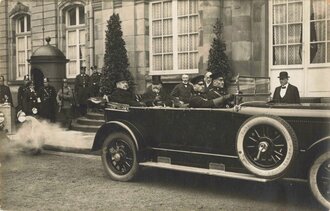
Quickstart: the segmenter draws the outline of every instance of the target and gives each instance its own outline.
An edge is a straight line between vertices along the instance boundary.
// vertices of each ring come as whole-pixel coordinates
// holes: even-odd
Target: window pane
[[[173,68],[173,55],[171,54],[166,54],[168,55],[164,55],[164,70],[172,70]]]
[[[161,10],[161,3],[154,3],[156,4],[152,4],[152,18],[154,19],[158,19],[162,17]]]
[[[25,57],[25,51],[19,51],[18,54],[18,63],[20,64],[24,64],[25,65],[26,58]]]
[[[24,17],[23,17],[19,19],[19,28],[20,26],[19,32],[25,32],[25,28]]]
[[[324,41],[326,36],[325,33],[326,33],[325,28],[325,21],[319,21],[317,22],[313,22],[311,23],[311,27],[315,27],[316,39],[315,41]],[[312,26],[312,23],[314,23],[314,26]],[[311,42],[312,40],[312,35],[311,37]]]
[[[68,69],[68,75],[76,75],[76,61],[70,61],[69,64],[69,69],[68,67],[69,71]]]
[[[194,0],[190,0],[189,3],[189,13],[192,14],[196,14],[197,12],[198,5],[198,1]]]
[[[189,26],[188,23],[188,17],[183,17],[185,18],[179,18],[178,21],[178,30],[179,34],[188,33]]]
[[[172,17],[172,2],[164,2],[163,7],[163,17],[165,18]]]
[[[172,19],[166,19],[168,20],[164,20],[163,23],[163,27],[164,31],[163,35],[172,35]]]
[[[173,40],[172,37],[167,37],[165,38],[164,39],[164,45],[163,43],[164,51],[162,52],[167,53],[173,52],[172,48],[173,44]]]
[[[328,42],[327,45],[327,62],[330,63],[330,42]]]
[[[197,69],[197,63],[198,65],[197,59],[198,53],[190,53],[190,64],[189,65],[191,69]]]
[[[69,31],[68,34],[68,45],[75,45],[76,43],[76,31]]]
[[[179,65],[179,69],[186,69],[190,68],[188,66],[189,63],[188,58],[188,53],[180,53],[178,56],[178,61],[179,59],[178,63]]]
[[[161,55],[159,56],[153,56],[153,70],[162,70],[162,57]]]
[[[318,44],[311,44],[310,53],[310,57],[311,63],[324,63],[325,61],[325,43],[322,43]]]
[[[178,2],[178,14],[179,16],[186,15],[188,14],[189,10],[189,4],[188,0],[181,0],[179,1]]]
[[[162,53],[162,38],[154,38],[153,41],[153,54]]]
[[[84,45],[80,45],[79,48],[79,58],[83,60],[85,60],[85,46]]]
[[[327,39],[329,42],[330,38],[330,21],[327,21]],[[329,17],[330,19],[330,16]]]
[[[80,30],[79,33],[79,43],[81,44],[85,44],[85,30]]]
[[[190,16],[189,21],[189,32],[197,32],[197,27],[198,29],[197,25],[198,21],[198,16]]]
[[[274,4],[286,3],[286,0],[274,0],[274,2],[273,0]]]
[[[188,35],[182,35],[184,36],[179,36],[178,39],[178,51],[180,52],[184,51],[188,51],[189,50],[188,47],[189,44]]]
[[[79,8],[79,24],[85,24],[85,13],[84,15],[85,11],[84,13],[84,8],[85,7],[81,6]]]
[[[16,75],[20,78],[24,76],[26,71],[24,70],[26,70],[25,65],[25,64],[21,65],[18,65],[18,75]]]
[[[300,64],[302,63],[301,56],[301,45],[295,45],[293,46],[288,46],[288,64]]]
[[[312,1],[311,2],[311,19],[314,20],[323,19],[325,18],[326,6],[327,6],[324,0],[314,0]]]
[[[285,20],[287,20],[286,15],[287,13],[286,8],[286,4],[282,5],[274,5],[273,18],[273,23],[276,24],[284,23],[288,22]]]
[[[293,23],[302,22],[303,16],[303,10],[302,3],[300,2],[298,3],[290,3],[288,6],[288,21],[289,23]]]
[[[25,37],[18,37],[17,40],[17,49],[18,51],[25,50]]]
[[[189,44],[189,50],[192,51],[196,51],[197,49],[198,35],[190,35]]]
[[[273,47],[274,51],[273,53],[274,58],[273,65],[285,65],[286,63],[286,47],[284,46],[276,46],[278,47]]]
[[[286,38],[287,34],[286,36],[286,26],[284,25],[282,26],[274,26],[273,34],[274,38],[273,40],[274,44],[274,45],[281,44],[285,44],[287,43]]]
[[[302,41],[302,24],[293,24],[288,26],[288,43],[301,43]]]
[[[30,16],[27,16],[27,31],[31,31],[31,22],[30,24],[31,21]]]
[[[68,11],[69,17],[69,25],[72,26],[72,25],[76,25],[76,8],[73,8]]]
[[[72,46],[68,47],[68,58],[71,59],[76,59],[76,46]]]
[[[31,36],[27,36],[27,49],[30,50],[31,48]]]
[[[153,24],[152,27],[152,36],[158,36],[162,35],[162,21],[153,21],[152,24]]]

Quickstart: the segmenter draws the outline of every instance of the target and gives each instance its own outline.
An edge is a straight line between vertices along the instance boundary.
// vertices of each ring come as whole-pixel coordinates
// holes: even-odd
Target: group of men
[[[122,76],[118,77],[116,83],[116,88],[110,96],[110,101],[128,104],[134,106],[166,106],[183,107],[206,108],[217,108],[230,107],[234,105],[234,95],[227,92],[225,84],[225,76],[220,72],[216,73],[206,72],[206,75],[200,75],[193,77],[189,82],[189,76],[185,74],[182,77],[182,82],[176,85],[169,95],[163,87],[159,76],[152,77],[152,85],[148,87],[145,93],[141,96],[135,95],[130,91],[128,81]],[[288,83],[289,77],[287,72],[284,71],[279,73],[280,86],[275,89],[272,102],[279,103],[293,103],[295,104],[300,103],[299,91],[296,87]]]

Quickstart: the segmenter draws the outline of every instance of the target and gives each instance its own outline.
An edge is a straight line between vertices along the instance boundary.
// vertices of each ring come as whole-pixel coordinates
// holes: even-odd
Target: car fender
[[[113,132],[116,132],[121,131],[125,132],[131,136],[135,144],[137,151],[140,151],[141,149],[144,145],[144,139],[140,131],[132,124],[127,121],[121,121],[110,121],[101,126],[98,130],[95,136],[92,148],[91,150],[94,151],[101,149],[103,143],[106,137]]]
[[[316,156],[322,152],[329,151],[330,151],[330,136],[326,136],[316,141],[311,145],[307,148],[305,152],[308,154],[308,157],[312,157]]]

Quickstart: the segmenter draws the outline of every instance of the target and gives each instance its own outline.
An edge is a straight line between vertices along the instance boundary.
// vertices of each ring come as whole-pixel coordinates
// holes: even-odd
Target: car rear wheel
[[[106,172],[110,177],[111,179],[119,181],[128,181],[132,179],[136,175],[138,171],[138,166],[136,148],[130,136],[125,133],[119,132],[109,135],[105,140],[102,147],[102,152],[101,156],[103,165]]]
[[[321,204],[329,209],[330,209],[330,152],[326,152],[324,153],[319,155],[315,160],[310,169],[309,176],[309,184],[312,192],[315,197]]]
[[[239,129],[237,136],[237,151],[239,158],[242,163],[251,173],[264,178],[273,179],[281,177],[285,174],[293,162],[297,154],[298,146],[297,138],[295,133],[289,124],[279,117],[263,115],[265,116],[254,116],[246,120]]]

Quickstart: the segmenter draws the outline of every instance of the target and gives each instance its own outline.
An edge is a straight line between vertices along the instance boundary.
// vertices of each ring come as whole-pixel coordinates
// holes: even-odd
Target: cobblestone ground
[[[106,175],[101,164],[100,157],[71,156],[42,153],[38,156],[17,155],[1,162],[1,186],[0,205],[3,210],[122,210],[242,210],[300,210],[324,210],[321,206],[315,201],[306,184],[302,183],[290,183],[286,182],[266,184],[185,173],[153,169],[144,169],[135,181],[125,183],[111,181]]]

